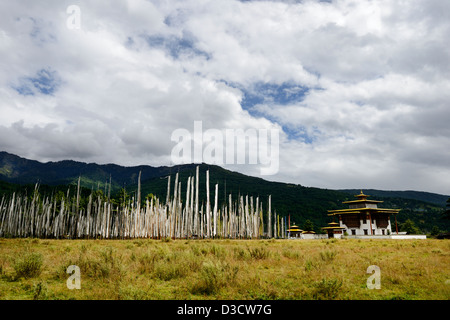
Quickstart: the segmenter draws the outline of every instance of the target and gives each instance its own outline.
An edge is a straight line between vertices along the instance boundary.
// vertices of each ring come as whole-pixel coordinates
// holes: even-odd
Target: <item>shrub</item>
[[[299,259],[301,256],[299,252],[291,249],[283,249],[282,254],[285,257],[291,259]]]
[[[117,299],[120,300],[144,300],[149,299],[148,295],[146,291],[135,287],[132,285],[125,286],[127,287],[120,286],[117,292]]]
[[[82,275],[92,278],[100,278],[104,279],[109,278],[112,280],[120,280],[124,274],[122,268],[123,260],[121,255],[116,254],[116,251],[112,247],[108,247],[99,252],[94,252],[86,253],[86,250],[82,249],[77,259],[68,259],[57,271],[56,276],[61,279],[68,277],[66,271],[68,266],[75,265],[79,267]]]
[[[40,253],[36,253],[32,252],[33,253],[27,253],[17,259],[14,265],[15,271],[18,278],[22,277],[25,278],[32,278],[40,275],[42,271],[43,259],[42,255]]]
[[[155,255],[151,255],[151,254],[146,253],[141,256],[140,256],[138,260],[139,262],[138,270],[140,274],[148,273],[153,272],[155,263]]]
[[[312,269],[316,269],[319,268],[319,264],[316,262],[312,260],[308,259],[305,261],[305,265],[304,267],[306,272],[308,272],[312,270]]]
[[[76,265],[81,268],[80,269],[81,273],[83,276],[85,275],[89,277],[100,277],[105,276],[101,267],[100,262],[96,259],[90,257],[84,256],[80,256],[79,259],[74,262],[69,262],[64,265],[61,270],[62,274],[61,277],[66,277],[66,271],[68,266],[71,265]]]
[[[233,248],[234,255],[236,259],[242,260],[246,259],[247,255],[247,253],[243,248],[239,247],[234,247],[236,248]]]
[[[33,294],[33,300],[41,300],[48,299],[48,289],[45,283],[44,283],[40,281],[41,282],[39,282],[33,286],[32,290]]]
[[[172,263],[160,262],[155,266],[154,271],[154,276],[159,279],[164,281],[168,281],[174,279],[181,278],[185,277],[188,273],[189,271],[184,264],[176,263]]]
[[[142,255],[137,257],[138,264],[137,269],[140,274],[147,274],[158,279],[166,281],[173,279],[182,278],[188,275],[192,270],[196,270],[200,268],[201,259],[197,258],[191,251],[185,252],[171,252],[166,249],[160,248],[156,250],[150,250]]]
[[[322,300],[325,299],[335,299],[337,296],[342,285],[342,281],[338,279],[323,279],[315,285],[316,288],[313,295],[314,299]]]
[[[237,274],[240,269],[236,266],[231,266],[227,263],[216,263],[209,261],[204,263],[200,272],[200,279],[193,287],[191,291],[194,293],[206,294],[208,295],[216,293],[222,288],[227,286],[227,285],[235,282]]]
[[[211,254],[212,254],[219,258],[224,258],[226,255],[226,253],[223,247],[218,246],[214,244],[210,247],[210,250]]]
[[[262,247],[258,247],[254,248],[248,248],[251,258],[259,260],[260,259],[264,259],[268,258],[270,253],[269,252],[266,248]]]
[[[145,241],[141,239],[137,239],[139,240],[134,240],[133,243],[134,244],[138,247],[140,247],[144,245],[145,245]]]
[[[1,277],[4,273],[4,270],[5,266],[4,268],[5,262],[4,263],[3,259],[0,258],[0,275]]]
[[[320,256],[322,260],[326,262],[329,262],[333,261],[336,255],[336,252],[332,251],[325,250],[325,251],[320,252]]]
[[[122,262],[122,257],[119,253],[119,256],[111,246],[101,252],[101,258],[99,262],[101,276],[104,278],[109,277],[116,281],[121,281],[124,275],[124,270],[122,270],[123,260]]]

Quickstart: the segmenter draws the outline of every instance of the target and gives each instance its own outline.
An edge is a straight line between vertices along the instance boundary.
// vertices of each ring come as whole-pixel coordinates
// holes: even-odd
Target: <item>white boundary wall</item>
[[[393,239],[397,240],[420,239],[427,239],[426,235],[400,235],[392,234],[390,235],[354,235],[344,236],[344,238],[351,239]]]
[[[382,239],[405,240],[410,240],[415,239],[422,240],[427,239],[426,235],[416,235],[395,234],[391,235],[351,235],[347,236],[335,235],[335,239],[341,239],[339,238],[348,239]],[[301,237],[291,237],[288,239],[295,240],[311,240],[328,239],[328,234],[302,234]]]

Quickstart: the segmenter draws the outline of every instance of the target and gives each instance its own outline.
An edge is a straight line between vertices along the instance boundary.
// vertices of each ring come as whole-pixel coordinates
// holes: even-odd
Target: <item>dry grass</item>
[[[450,296],[450,242],[446,240],[220,240],[55,240],[33,239],[0,239],[0,299],[168,299],[172,300],[191,299],[348,299],[356,300],[369,299],[419,299],[448,300]],[[81,271],[81,290],[69,290],[65,284],[70,275],[65,272],[69,265],[78,265]],[[370,275],[365,272],[370,265],[377,265],[381,271],[381,289],[368,289],[366,283]]]

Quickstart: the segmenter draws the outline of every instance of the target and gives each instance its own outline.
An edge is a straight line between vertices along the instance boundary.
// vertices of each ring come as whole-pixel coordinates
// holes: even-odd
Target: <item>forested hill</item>
[[[0,193],[25,192],[31,194],[35,184],[39,182],[41,192],[52,193],[56,186],[60,190],[67,190],[71,184],[73,190],[80,176],[84,195],[92,191],[100,190],[105,193],[110,190],[109,181],[111,181],[111,197],[118,197],[119,193],[125,191],[132,198],[137,189],[138,176],[141,171],[141,192],[143,200],[150,193],[165,201],[167,192],[167,176],[171,177],[171,192],[174,192],[175,174],[179,172],[179,182],[181,182],[182,200],[185,196],[188,176],[195,176],[196,164],[192,164],[169,167],[153,167],[144,165],[132,167],[126,167],[113,164],[100,165],[93,163],[89,164],[70,160],[44,163],[26,159],[4,152],[0,152]],[[209,170],[210,178],[210,196],[214,200],[215,184],[218,184],[218,196],[220,204],[227,200],[230,193],[235,200],[239,196],[259,197],[263,202],[263,206],[267,206],[268,195],[272,195],[272,210],[283,216],[291,215],[291,221],[301,226],[309,219],[317,232],[331,220],[327,215],[327,210],[345,208],[341,202],[354,199],[353,195],[358,194],[361,190],[330,190],[285,183],[267,181],[263,179],[249,176],[213,165],[201,164],[199,169],[200,175],[200,200],[206,201],[206,171]],[[384,200],[383,207],[403,209],[398,216],[399,223],[411,219],[421,230],[429,232],[434,226],[444,231],[450,230],[449,221],[441,218],[448,196],[411,191],[400,192],[396,191],[362,190],[374,199]]]

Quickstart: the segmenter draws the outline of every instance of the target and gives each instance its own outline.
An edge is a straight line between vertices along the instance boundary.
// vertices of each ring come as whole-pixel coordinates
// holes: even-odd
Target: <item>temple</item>
[[[368,195],[365,195],[361,190],[360,194],[354,196],[359,199],[357,200],[343,202],[343,204],[349,204],[349,209],[332,210],[328,210],[328,216],[338,217],[339,225],[336,223],[322,229],[327,229],[329,235],[332,234],[334,235],[342,232],[345,234],[358,236],[363,235],[391,235],[392,231],[390,219],[390,215],[394,215],[395,221],[395,232],[398,234],[396,215],[400,210],[398,209],[390,209],[378,208],[378,204],[384,201],[370,200],[367,199]]]
[[[329,222],[327,227],[323,227],[322,229],[327,232],[328,236],[328,238],[341,238],[343,234],[343,230],[346,228],[340,226],[339,223],[333,222],[330,223]]]
[[[302,235],[303,230],[298,227],[298,226],[294,224],[295,225],[289,226],[288,230],[287,228],[288,238],[301,238],[301,233]]]

